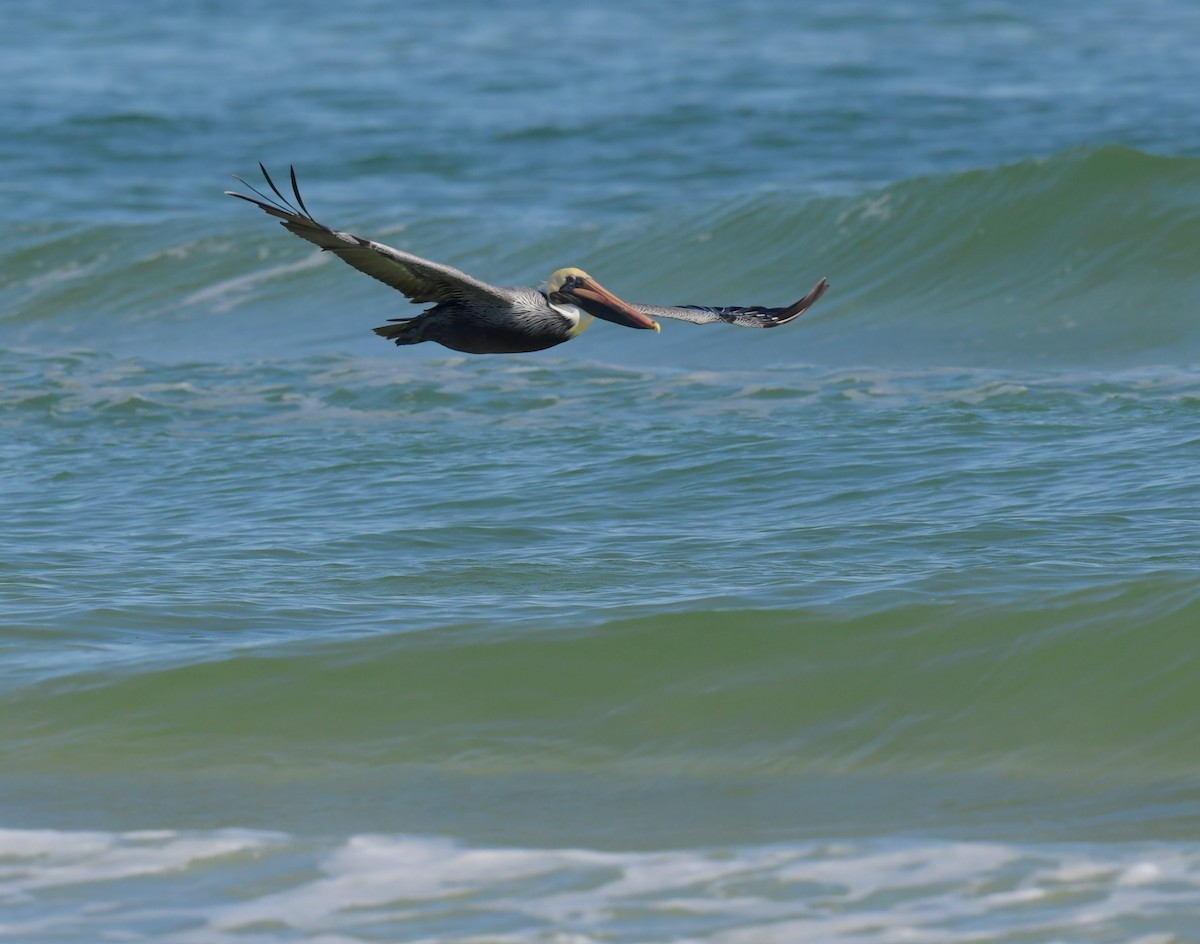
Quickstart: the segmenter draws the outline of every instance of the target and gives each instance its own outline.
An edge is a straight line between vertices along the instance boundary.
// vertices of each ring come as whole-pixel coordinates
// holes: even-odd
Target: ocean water
[[[0,940],[23,942],[506,942],[1182,942],[1200,940],[1200,146],[1196,120],[1200,7],[1183,0],[1061,5],[1010,0],[646,5],[294,3],[11,2],[0,43]],[[317,252],[223,192],[263,162],[282,176],[291,163],[318,219],[507,284],[537,284],[559,266],[582,265],[617,294],[637,302],[787,305],[824,276],[833,289],[801,320],[771,332],[666,322],[660,336],[597,323],[570,343],[533,355],[469,358],[429,344],[396,350],[369,329],[412,310],[400,296]]]

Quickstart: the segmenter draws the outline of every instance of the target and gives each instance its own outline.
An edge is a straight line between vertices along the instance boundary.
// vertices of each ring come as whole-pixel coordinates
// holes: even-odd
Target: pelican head
[[[610,293],[581,269],[569,267],[557,270],[548,279],[545,288],[547,296],[552,303],[574,305],[590,315],[618,324],[633,328],[660,330],[659,324]]]

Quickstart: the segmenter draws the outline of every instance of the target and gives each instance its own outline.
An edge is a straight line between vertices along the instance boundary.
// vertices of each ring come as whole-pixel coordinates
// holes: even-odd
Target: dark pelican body
[[[786,308],[631,305],[615,297],[579,268],[561,268],[551,275],[543,290],[525,287],[501,287],[482,282],[456,269],[322,225],[309,214],[298,191],[294,168],[290,178],[296,206],[283,195],[260,163],[260,168],[274,196],[268,196],[238,177],[258,198],[227,190],[227,194],[250,202],[281,221],[290,232],[336,254],[344,262],[402,292],[414,303],[435,303],[433,307],[413,318],[397,319],[373,331],[401,346],[430,340],[465,353],[515,353],[542,350],[576,337],[596,317],[633,328],[660,330],[655,317],[702,323],[721,322],[746,327],[772,327],[792,321],[810,307],[829,286],[823,278],[808,295]]]

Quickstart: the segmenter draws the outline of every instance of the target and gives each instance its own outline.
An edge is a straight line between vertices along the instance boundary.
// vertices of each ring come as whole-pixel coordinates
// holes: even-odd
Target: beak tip
[[[661,327],[659,323],[652,321],[652,326],[655,333],[661,333]]]

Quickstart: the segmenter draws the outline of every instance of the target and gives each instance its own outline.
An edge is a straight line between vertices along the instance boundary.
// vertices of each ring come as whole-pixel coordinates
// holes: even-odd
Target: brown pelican
[[[805,312],[825,291],[829,284],[822,278],[808,295],[786,308],[632,305],[619,299],[578,268],[561,268],[551,275],[542,289],[493,286],[448,266],[319,224],[310,214],[299,193],[294,168],[290,172],[295,205],[283,195],[260,162],[260,169],[274,196],[268,196],[235,174],[257,197],[226,190],[227,194],[252,203],[281,220],[288,231],[338,256],[344,262],[403,293],[414,303],[437,303],[414,318],[395,319],[373,331],[401,346],[432,340],[450,349],[470,353],[515,353],[542,350],[576,337],[595,317],[633,328],[660,330],[656,317],[698,323],[722,322],[739,326],[767,328],[787,323]]]

